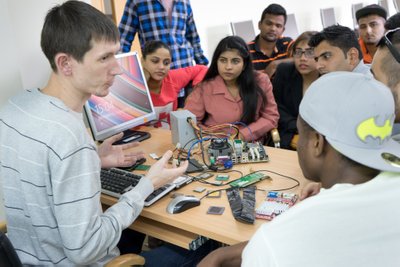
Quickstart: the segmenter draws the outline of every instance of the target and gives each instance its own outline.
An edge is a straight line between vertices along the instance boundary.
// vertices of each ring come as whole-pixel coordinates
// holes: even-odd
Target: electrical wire
[[[235,125],[237,124],[241,125],[247,128],[249,132],[251,137],[252,143],[254,143],[255,139],[254,141],[254,136],[250,127],[246,124],[242,122],[238,121],[231,123]]]
[[[268,170],[258,170],[258,172],[265,172],[275,174],[284,178],[294,181],[296,184],[290,187],[277,189],[272,189],[266,190],[262,189],[258,189],[256,190],[263,191],[285,191],[293,189],[299,186],[300,184],[299,180],[290,176],[279,173],[274,171]]]

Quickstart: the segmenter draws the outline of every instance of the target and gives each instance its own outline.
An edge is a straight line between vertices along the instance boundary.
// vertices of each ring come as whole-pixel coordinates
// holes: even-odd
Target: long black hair
[[[210,66],[203,80],[204,81],[208,81],[213,79],[219,75],[217,62],[222,53],[229,50],[237,50],[244,61],[243,70],[236,80],[236,82],[239,88],[239,93],[243,103],[243,111],[241,121],[246,124],[249,124],[255,121],[256,115],[256,111],[259,98],[261,98],[262,102],[261,104],[262,108],[266,105],[267,100],[265,95],[261,88],[258,85],[255,79],[255,72],[253,68],[249,51],[245,41],[241,38],[237,36],[229,36],[222,39],[217,46],[213,55]]]

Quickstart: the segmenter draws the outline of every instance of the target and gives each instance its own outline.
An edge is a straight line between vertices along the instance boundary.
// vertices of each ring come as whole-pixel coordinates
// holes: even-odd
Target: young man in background
[[[384,24],[386,20],[387,14],[386,10],[382,7],[376,4],[372,4],[359,9],[356,13],[356,19],[358,24],[359,36],[359,43],[362,51],[364,64],[371,64],[375,53],[377,49],[377,45],[384,34],[385,30]]]
[[[321,75],[335,71],[346,71],[366,74],[370,74],[369,67],[364,64],[362,60],[362,53],[356,36],[353,30],[347,27],[339,25],[334,25],[323,29],[322,31],[312,36],[309,42],[309,46],[314,48],[314,54],[317,68]]]
[[[278,64],[285,61],[289,61],[292,59],[287,59],[288,55],[288,49],[292,41],[291,37],[283,37],[282,35],[284,31],[287,18],[286,10],[280,4],[270,4],[262,13],[261,19],[258,24],[260,32],[253,41],[248,43],[249,48],[252,58],[253,65],[255,69],[267,73],[271,80]]]

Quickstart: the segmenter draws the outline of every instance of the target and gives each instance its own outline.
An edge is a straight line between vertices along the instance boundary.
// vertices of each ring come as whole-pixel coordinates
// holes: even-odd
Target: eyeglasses
[[[399,64],[400,62],[400,53],[392,43],[391,40],[393,36],[393,34],[400,30],[400,27],[397,28],[392,30],[387,31],[380,41],[379,45],[383,44],[386,45],[392,55],[396,60]]]
[[[313,49],[308,49],[304,50],[300,49],[296,49],[293,53],[293,56],[297,58],[301,58],[303,54],[304,54],[306,58],[312,58],[314,57],[314,53]]]

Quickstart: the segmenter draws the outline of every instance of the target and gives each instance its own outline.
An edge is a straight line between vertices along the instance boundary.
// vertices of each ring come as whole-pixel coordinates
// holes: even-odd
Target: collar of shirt
[[[359,41],[358,39],[360,46],[363,55],[363,59],[364,63],[372,63],[372,55],[369,53],[367,48],[365,44],[362,39],[363,38],[359,38]]]
[[[212,91],[213,96],[214,95],[224,95],[224,98],[233,102],[238,102],[242,101],[240,96],[236,99],[235,100],[228,90],[223,78],[219,75],[214,78],[213,86]]]
[[[254,41],[254,50],[265,55],[264,52],[262,52],[258,44],[258,41],[260,37],[260,35],[257,35]],[[278,41],[281,39],[279,38],[278,38],[275,44],[274,51],[272,55],[270,56],[272,57],[279,52],[277,47]]]

